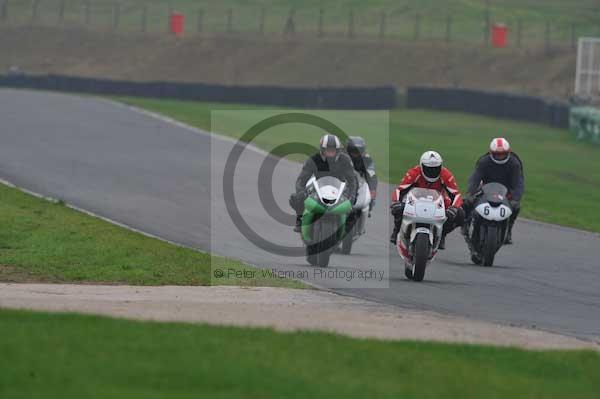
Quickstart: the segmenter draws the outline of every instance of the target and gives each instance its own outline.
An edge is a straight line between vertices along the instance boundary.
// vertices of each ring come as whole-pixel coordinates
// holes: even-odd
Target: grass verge
[[[445,159],[445,165],[453,171],[463,189],[478,157],[487,151],[490,140],[497,135],[507,137],[524,162],[526,179],[526,193],[524,198],[522,215],[531,219],[600,232],[600,146],[576,142],[568,131],[529,123],[523,123],[464,114],[411,110],[394,110],[390,113],[389,138],[379,132],[369,131],[364,122],[357,121],[355,130],[349,131],[349,135],[361,135],[367,140],[370,152],[378,163],[378,172],[383,179],[394,183],[399,181],[407,169],[417,163],[419,155],[427,149],[437,149]],[[132,98],[119,98],[120,101],[163,114],[191,125],[207,130],[211,129],[211,110],[256,110],[256,115],[240,113],[239,118],[221,126],[219,133],[239,138],[248,126],[247,117],[255,117],[268,107],[264,107]],[[254,143],[260,147],[270,149],[279,144],[294,141],[303,141],[315,145],[321,131],[308,132],[305,125],[286,125],[272,134],[260,136]]]
[[[234,271],[257,270],[239,262],[186,248],[180,247],[140,234],[73,210],[60,203],[55,203],[29,195],[13,188],[0,184],[0,280],[15,282],[91,282],[148,285],[211,285],[211,267]],[[305,285],[297,281],[265,276],[260,273],[228,273],[232,277],[213,281],[221,285],[278,286],[300,288]]]
[[[271,330],[133,321],[68,314],[37,313],[26,311],[0,310],[2,325],[0,332],[0,398],[59,398],[194,398],[199,396],[214,398],[304,398],[315,397],[338,398],[392,397],[407,398],[596,398],[600,388],[600,354],[589,351],[554,351],[532,352],[516,349],[450,344],[362,340],[315,332],[279,333]]]

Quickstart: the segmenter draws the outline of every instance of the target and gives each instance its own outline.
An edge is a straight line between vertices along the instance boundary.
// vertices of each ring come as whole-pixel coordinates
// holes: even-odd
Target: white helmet
[[[427,151],[421,156],[420,161],[421,173],[424,178],[429,182],[433,182],[437,181],[440,177],[442,168],[443,160],[439,153],[432,151]]]
[[[502,138],[495,138],[491,141],[489,150],[490,158],[497,164],[503,164],[507,163],[510,158],[511,152],[511,148],[509,143],[506,139]]]

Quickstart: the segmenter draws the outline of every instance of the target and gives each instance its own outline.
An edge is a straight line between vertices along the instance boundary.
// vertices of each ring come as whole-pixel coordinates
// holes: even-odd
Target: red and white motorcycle
[[[424,277],[426,268],[429,262],[433,260],[437,253],[442,234],[443,225],[447,219],[443,196],[434,190],[421,188],[412,188],[405,197],[405,203],[401,227],[396,240],[398,252],[405,262],[405,274],[407,278],[416,281],[422,281]]]

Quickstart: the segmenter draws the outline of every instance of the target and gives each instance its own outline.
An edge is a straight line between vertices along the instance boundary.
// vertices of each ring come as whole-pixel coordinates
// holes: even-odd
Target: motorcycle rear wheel
[[[347,220],[346,227],[346,234],[342,240],[341,251],[342,254],[349,255],[351,253],[354,240],[354,236],[356,229],[356,222],[353,217],[349,216]]]

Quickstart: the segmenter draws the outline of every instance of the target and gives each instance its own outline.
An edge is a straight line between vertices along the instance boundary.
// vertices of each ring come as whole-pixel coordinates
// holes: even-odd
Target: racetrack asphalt
[[[519,219],[514,233],[515,245],[501,249],[492,268],[471,265],[465,243],[457,230],[447,238],[447,246],[429,267],[423,284],[405,280],[402,263],[387,240],[390,224],[387,199],[390,186],[382,185],[377,206],[369,222],[367,234],[356,242],[352,256],[333,255],[328,272],[374,270],[373,279],[348,281],[345,274],[315,276],[315,268],[307,267],[304,258],[274,254],[256,246],[242,235],[227,211],[223,190],[223,172],[227,157],[234,145],[232,141],[101,99],[32,91],[0,90],[0,177],[28,190],[63,200],[68,203],[143,231],[182,244],[286,272],[305,272],[311,282],[338,292],[398,306],[427,310],[505,324],[535,328],[600,342],[600,269],[595,250],[600,242],[597,234]],[[234,192],[242,215],[253,231],[278,244],[299,246],[299,237],[264,210],[258,196],[258,171],[265,158],[263,151],[244,151],[236,170]],[[277,162],[273,180],[273,194],[280,208],[288,212],[287,201],[300,165],[282,160]]]

